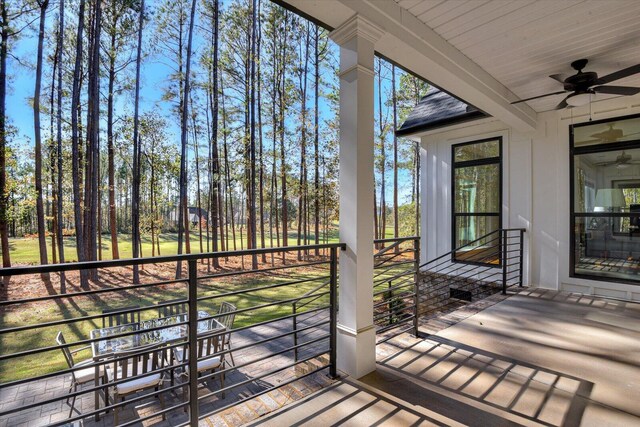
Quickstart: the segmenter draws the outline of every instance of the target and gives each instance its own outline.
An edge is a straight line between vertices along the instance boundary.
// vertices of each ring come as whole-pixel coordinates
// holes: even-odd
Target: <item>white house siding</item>
[[[503,136],[503,228],[526,228],[524,283],[530,286],[571,291],[640,301],[640,286],[569,277],[570,218],[569,189],[569,124],[589,121],[589,106],[570,110],[539,113],[535,132],[522,133],[495,119],[485,119],[425,133],[420,136],[422,149],[422,233],[423,262],[445,253],[451,250],[451,145],[496,136]],[[640,100],[637,96],[616,98],[593,103],[591,115],[594,120],[623,116],[640,113]]]

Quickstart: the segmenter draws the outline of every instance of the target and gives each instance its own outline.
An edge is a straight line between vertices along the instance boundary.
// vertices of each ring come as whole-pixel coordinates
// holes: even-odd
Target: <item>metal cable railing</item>
[[[129,425],[173,412],[185,414],[184,419],[174,418],[179,425],[197,425],[199,420],[246,399],[262,394],[327,368],[331,376],[336,376],[337,280],[338,249],[345,249],[344,243],[274,248],[108,261],[86,262],[0,269],[0,279],[10,285],[12,281],[27,282],[33,289],[28,296],[0,301],[0,395],[4,397],[0,410],[0,423],[31,422],[30,416],[62,402],[73,402],[64,417],[50,420],[47,424],[58,425],[107,416],[155,395],[170,402],[133,420],[110,420],[112,424]],[[157,366],[137,374],[138,379],[158,375],[163,379],[155,393],[135,393],[121,400],[106,399],[115,396],[117,387],[127,385],[133,378],[107,377],[108,367],[123,366],[133,358],[143,357],[148,343],[160,344],[164,355]],[[217,258],[228,259],[270,253],[291,254],[286,265],[275,267],[265,265],[255,269],[230,268],[212,274],[197,271],[201,260]],[[63,382],[92,370],[91,379],[71,389],[60,387],[28,402],[4,398],[19,394],[19,390],[44,390],[56,381]],[[60,294],[41,279],[41,274],[66,272],[68,294]],[[316,257],[313,262],[295,262],[297,251],[327,248],[329,257]],[[106,315],[116,318],[138,318],[137,323],[113,328],[99,328]],[[298,365],[314,359],[329,361],[301,375],[293,372]],[[73,284],[87,270],[97,273],[98,280],[89,281],[89,287]],[[80,365],[68,363],[62,357],[66,350],[73,354],[84,355],[86,360]],[[177,262],[186,264],[188,277],[177,279],[162,277],[174,275]],[[214,360],[225,361],[212,371],[199,372],[201,364]],[[212,379],[221,384],[198,396],[198,388]],[[143,266],[140,283],[132,284],[133,265]],[[215,344],[212,351],[202,351],[203,334]],[[57,331],[63,331],[69,341],[56,342]],[[162,309],[181,313],[160,319]],[[75,401],[93,400],[93,405],[75,405]],[[233,308],[224,312],[217,309],[228,302]],[[179,350],[188,356],[179,361],[174,356]],[[236,317],[233,325],[224,324],[231,317]],[[238,394],[225,400],[225,392]],[[141,354],[116,350],[125,348]],[[292,314],[289,308],[293,304],[296,308]],[[295,323],[300,315],[304,321]]]

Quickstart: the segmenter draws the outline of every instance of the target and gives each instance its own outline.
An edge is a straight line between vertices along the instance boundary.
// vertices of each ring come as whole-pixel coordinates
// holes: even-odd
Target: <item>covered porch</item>
[[[277,2],[332,30],[331,37],[340,46],[340,189],[339,243],[305,247],[308,250],[328,249],[329,256],[304,259],[304,264],[245,270],[244,257],[284,253],[301,262],[304,247],[232,252],[226,256],[242,258],[242,271],[215,274],[205,271],[205,259],[223,254],[136,261],[135,264],[185,262],[188,278],[144,283],[164,296],[170,295],[161,287],[173,283],[183,284],[177,299],[150,297],[141,307],[121,307],[121,314],[143,310],[155,312],[159,306],[188,305],[182,310],[189,315],[179,320],[186,331],[172,347],[189,346],[190,358],[156,370],[173,374],[174,365],[194,374],[164,389],[181,398],[126,423],[216,425],[222,422],[208,413],[249,400],[241,391],[218,408],[199,408],[198,309],[216,297],[245,299],[236,303],[234,314],[245,315],[243,326],[213,331],[213,336],[234,332],[234,352],[251,347],[248,361],[237,361],[207,375],[207,379],[259,363],[256,373],[243,372],[235,383],[206,391],[206,398],[268,378],[270,382],[250,395],[263,395],[319,371],[332,384],[268,415],[265,410],[253,422],[266,425],[631,425],[640,423],[640,411],[635,403],[640,392],[640,292],[634,280],[575,275],[583,240],[594,239],[586,219],[576,228],[573,152],[570,151],[574,125],[640,114],[640,97],[600,95],[586,105],[557,109],[558,99],[519,100],[558,90],[558,83],[547,77],[556,72],[568,73],[571,60],[589,58],[602,76],[638,64],[640,2],[623,0],[610,2],[548,1],[278,0]],[[376,54],[426,80],[478,113],[413,131],[411,136],[421,149],[421,233],[419,259],[406,259],[423,271],[415,271],[415,317],[419,334],[403,332],[381,342],[376,333],[375,246],[374,246],[374,64]],[[499,169],[497,184],[474,199],[491,200],[494,209],[479,213],[478,217],[492,217],[482,226],[466,227],[462,240],[456,211],[455,147],[480,142],[492,142],[498,154],[462,161],[462,167],[491,165]],[[444,282],[446,297],[472,301],[461,310],[429,319],[418,319],[419,298],[433,298],[420,290],[417,274],[441,274],[428,266],[445,255],[447,267],[457,271],[458,282],[495,287],[495,283],[484,283],[478,268],[491,270],[503,288],[510,287],[507,297],[498,292],[476,302],[473,289],[451,288],[449,277],[434,277],[438,283]],[[61,424],[105,415],[112,407],[100,403],[97,368],[93,388],[89,388],[85,412],[43,420],[42,424]],[[518,276],[514,279],[507,270],[507,230],[519,230]],[[233,290],[215,288],[223,279],[246,273],[263,275],[258,288],[233,282]],[[252,308],[286,307],[277,313],[287,328],[274,328],[271,319],[262,320],[249,315]],[[310,325],[298,323],[296,304],[307,298],[318,302],[306,310],[323,316]],[[105,312],[84,312],[76,319],[92,323],[104,317]],[[81,265],[86,269],[132,266],[125,262]],[[612,141],[616,146],[638,148],[639,138]],[[270,325],[264,336],[241,336],[241,332]],[[316,327],[321,334],[298,343],[298,334]],[[56,269],[15,269],[6,274],[38,274]],[[624,86],[640,86],[640,74],[624,77]],[[231,355],[233,349],[221,347],[204,358]],[[625,169],[640,190],[640,169]],[[213,320],[223,315],[213,304],[204,319]],[[611,217],[640,218],[640,212],[618,212]],[[270,357],[285,355],[281,367],[273,369]],[[299,375],[301,362],[321,362]],[[35,329],[39,324],[13,327],[17,332]],[[299,358],[299,348],[321,342]],[[43,352],[72,347],[66,344],[36,350]],[[31,393],[26,404],[41,411]],[[230,422],[238,426],[250,420],[239,416]],[[597,251],[597,258],[610,259],[607,249]],[[100,294],[113,288],[77,292]],[[292,295],[271,289],[291,287]],[[19,404],[1,409],[19,413]],[[174,419],[159,420],[159,416],[173,412]],[[460,249],[476,244],[471,251],[461,255]],[[95,343],[94,337],[73,344]],[[248,298],[256,289],[266,294]],[[495,235],[490,246],[485,236]],[[7,360],[17,355],[0,355]]]
[[[347,245],[340,264],[341,287],[338,326],[338,368],[357,379],[377,370],[370,296],[372,236],[371,189],[374,172],[373,141],[374,56],[381,56],[439,88],[439,95],[426,95],[415,110],[415,127],[400,130],[419,144],[421,151],[421,242],[421,269],[429,273],[429,261],[451,252],[451,266],[470,264],[456,250],[499,229],[524,229],[521,284],[529,287],[595,295],[639,302],[640,298],[634,273],[636,235],[619,224],[636,222],[635,202],[594,201],[601,190],[609,191],[620,180],[632,182],[640,173],[624,152],[638,145],[640,65],[638,54],[640,4],[628,1],[596,2],[521,2],[328,0],[324,1],[284,0],[280,3],[332,30],[331,37],[340,47],[340,179],[341,197],[340,238]],[[582,159],[580,150],[608,153],[599,160]],[[595,80],[583,87],[569,82],[589,73]],[[590,174],[587,165],[595,163],[604,171]],[[585,274],[584,264],[588,260],[595,267]],[[455,111],[451,116],[440,110],[448,106]],[[544,327],[543,320],[532,319],[536,327]],[[596,225],[607,221],[612,231]],[[614,263],[624,273],[610,272]],[[442,93],[455,102],[442,102]],[[609,81],[621,89],[607,88]],[[599,341],[593,336],[584,345]],[[486,244],[473,250],[487,250]],[[494,261],[480,260],[490,266]]]
[[[640,387],[640,369],[637,356],[640,350],[640,304],[551,290],[528,289],[503,298],[497,295],[476,304],[475,313],[434,334],[419,339],[406,333],[378,346],[376,371],[357,380],[348,377],[259,421],[255,425],[298,425],[306,423],[321,425],[526,425],[570,426],[638,425],[640,414],[635,399]],[[422,324],[421,329],[435,332],[432,325]]]

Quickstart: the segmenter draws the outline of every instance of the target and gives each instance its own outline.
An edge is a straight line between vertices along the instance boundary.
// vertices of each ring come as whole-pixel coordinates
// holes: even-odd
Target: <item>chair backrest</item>
[[[222,350],[223,336],[214,331],[211,331],[205,334],[198,335],[197,346],[197,358],[200,359],[215,355]],[[188,360],[189,356],[188,346],[184,345],[182,348],[182,360],[184,361]],[[220,355],[222,360],[224,355]]]
[[[161,369],[165,367],[165,350],[162,343],[157,343],[150,345],[114,353],[114,361],[109,364],[113,374],[112,381],[125,379],[143,375],[149,372]]]
[[[173,316],[184,313],[188,312],[188,302],[183,299],[174,299],[168,300],[154,302],[157,306],[159,304],[176,303],[168,306],[163,306],[158,308],[158,318],[161,318]]]
[[[134,306],[125,307],[114,309],[106,309],[101,312],[107,316],[102,316],[102,326],[103,328],[116,326],[133,323],[140,323],[140,311],[134,311],[123,313],[117,313],[118,312],[126,310],[132,310],[141,308],[137,305],[136,305]],[[111,314],[111,313],[116,313],[117,314]]]
[[[237,308],[234,304],[224,301],[223,301],[220,306],[218,314],[222,316],[216,316],[216,320],[219,322],[229,330],[232,329],[235,317],[235,312]]]
[[[69,349],[66,345],[67,344],[63,334],[62,331],[59,331],[56,337],[56,341],[58,345],[63,346],[61,349],[64,355],[66,361],[69,367],[69,368],[73,368],[75,363],[73,359],[73,357]]]

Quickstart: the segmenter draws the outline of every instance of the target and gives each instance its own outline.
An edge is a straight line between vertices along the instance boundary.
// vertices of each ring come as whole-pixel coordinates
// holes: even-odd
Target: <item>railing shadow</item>
[[[249,424],[247,426],[274,425],[285,422],[290,426],[321,425],[333,426],[346,425],[406,425],[411,426],[426,425],[444,425],[440,419],[428,415],[393,400],[368,388],[364,388],[361,383],[346,379],[325,388],[312,396],[314,403],[311,407],[307,400],[291,403],[277,413]]]
[[[395,352],[378,362],[380,366],[402,375],[450,393],[452,395],[478,402],[536,423],[549,426],[580,425],[589,398],[594,384],[578,377],[542,367],[437,336],[432,336],[424,341],[416,342],[409,346],[397,345]]]

